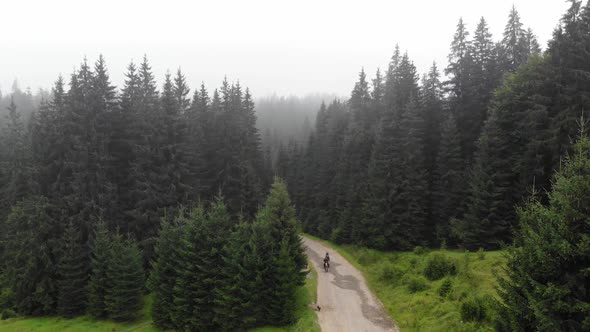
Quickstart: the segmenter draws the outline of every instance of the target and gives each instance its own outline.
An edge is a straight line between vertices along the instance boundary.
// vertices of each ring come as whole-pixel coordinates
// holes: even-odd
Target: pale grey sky
[[[218,87],[225,74],[231,80],[238,79],[258,97],[275,92],[282,95],[321,92],[348,95],[362,66],[372,77],[377,67],[385,68],[396,44],[408,51],[420,73],[424,73],[435,59],[441,68],[446,66],[446,57],[458,18],[463,17],[471,33],[482,15],[486,18],[496,41],[500,38],[511,6],[515,5],[525,26],[532,27],[544,48],[567,5],[565,0],[427,0],[420,1],[378,0],[349,1],[337,0],[247,0],[185,1],[177,0],[155,1],[103,0],[99,1],[69,0],[6,0],[1,3],[0,89],[5,93],[9,91],[14,79],[18,78],[21,87],[49,88],[61,72],[66,78],[85,56],[93,63],[100,53],[105,56],[113,83],[120,87],[127,64],[132,60],[139,63],[144,53],[148,56],[160,84],[167,68],[174,72],[180,65],[193,89],[203,81],[209,89]]]

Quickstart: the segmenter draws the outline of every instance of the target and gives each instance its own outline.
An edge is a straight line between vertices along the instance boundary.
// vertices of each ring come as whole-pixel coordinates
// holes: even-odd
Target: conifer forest
[[[313,272],[314,260],[305,241],[318,238],[338,248],[399,255],[437,250],[454,253],[499,253],[502,259],[490,277],[494,295],[471,302],[457,295],[461,320],[477,322],[460,331],[590,331],[590,0],[568,0],[557,21],[543,23],[554,28],[548,40],[540,40],[516,5],[503,12],[504,27],[500,36],[483,16],[473,26],[465,23],[459,7],[452,10],[456,21],[444,62],[434,62],[424,73],[416,66],[412,48],[390,39],[381,42],[392,46],[386,66],[371,72],[359,62],[346,96],[321,91],[307,95],[255,95],[240,78],[218,73],[219,81],[190,86],[194,75],[177,67],[160,77],[152,67],[180,65],[153,63],[148,53],[118,74],[108,67],[109,51],[81,57],[71,73],[55,76],[53,85],[34,91],[15,82],[12,88],[0,87],[0,319],[8,322],[42,317],[81,318],[125,324],[146,319],[156,331],[245,331],[270,326],[292,331],[306,310],[324,331],[337,331],[322,324],[322,290],[318,294],[316,314],[299,296],[311,279],[330,278],[339,265]],[[462,266],[440,256],[427,254],[430,260],[423,272],[428,281],[444,279],[438,293],[443,302]],[[379,282],[402,278],[404,267],[385,271]],[[397,319],[394,308],[387,313],[401,330],[422,330]],[[363,271],[371,290],[381,298],[369,271]]]

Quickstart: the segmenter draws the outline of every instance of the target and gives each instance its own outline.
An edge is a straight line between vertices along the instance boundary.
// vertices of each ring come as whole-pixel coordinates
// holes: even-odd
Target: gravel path
[[[304,237],[307,255],[314,265],[318,274],[318,305],[322,308],[318,313],[319,324],[323,332],[377,332],[387,331],[398,332],[399,329],[388,316],[379,300],[369,290],[362,274],[340,255],[335,251],[320,242]],[[328,251],[331,259],[329,272],[325,272],[323,266],[323,258]]]

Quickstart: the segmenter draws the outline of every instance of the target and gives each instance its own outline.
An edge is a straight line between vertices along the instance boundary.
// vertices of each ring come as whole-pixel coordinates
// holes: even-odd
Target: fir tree
[[[148,287],[154,295],[154,302],[152,308],[152,316],[156,325],[161,328],[171,329],[175,328],[173,319],[175,314],[174,293],[174,288],[180,275],[182,268],[179,261],[179,251],[178,247],[181,242],[181,235],[184,229],[186,222],[185,214],[184,210],[180,209],[175,218],[169,221],[169,217],[162,219],[162,224],[155,250],[155,259],[152,265],[152,270],[148,282]]]
[[[141,255],[138,246],[133,240],[125,239],[118,233],[113,237],[109,255],[110,257],[107,271],[108,289],[104,297],[106,310],[110,318],[117,321],[129,321],[135,319],[138,315],[143,303],[142,299],[143,297],[144,275]]]
[[[91,315],[97,318],[105,318],[107,315],[106,301],[105,299],[111,285],[112,280],[109,279],[108,270],[114,258],[110,256],[112,253],[112,242],[106,224],[102,221],[96,225],[91,246],[91,261],[90,265],[91,271],[88,287],[88,310]]]
[[[505,276],[499,277],[500,286],[499,290],[500,298],[497,329],[503,331],[552,330],[570,331],[585,330],[590,328],[589,309],[590,297],[584,289],[587,282],[588,259],[587,255],[590,232],[589,224],[590,216],[586,203],[590,197],[590,141],[585,135],[583,124],[581,134],[571,154],[566,158],[563,168],[558,171],[553,180],[553,188],[549,194],[549,203],[546,207],[534,197],[518,211],[520,227],[516,234],[514,246],[509,251]]]
[[[58,283],[58,295],[57,311],[59,315],[70,318],[84,313],[86,308],[87,294],[87,277],[88,275],[86,257],[86,251],[81,242],[80,237],[80,229],[70,222],[64,232],[63,239],[63,249],[58,267],[59,282]]]

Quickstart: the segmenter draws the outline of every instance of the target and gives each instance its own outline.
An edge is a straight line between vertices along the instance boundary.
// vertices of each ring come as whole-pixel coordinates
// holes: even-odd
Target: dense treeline
[[[156,247],[156,258],[150,280],[150,287],[154,294],[153,318],[156,325],[162,328],[187,331],[235,331],[263,325],[286,325],[294,322],[296,305],[295,292],[304,282],[305,275],[301,271],[307,265],[295,213],[283,182],[276,179],[264,207],[260,209],[253,223],[233,223],[224,203],[218,199],[207,212],[200,206],[189,210],[180,210],[176,216],[164,219],[161,234]]]
[[[195,91],[191,100],[184,75],[179,70],[174,77],[167,73],[160,92],[146,58],[138,65],[130,63],[123,86],[119,91],[111,84],[103,56],[92,67],[85,59],[69,78],[69,85],[60,77],[56,82],[51,94],[31,116],[29,121],[24,121],[14,95],[4,123],[0,153],[0,273],[1,304],[24,315],[43,315],[58,314],[69,317],[89,312],[96,316],[124,320],[133,318],[143,294],[144,269],[153,258],[161,217],[177,214],[178,206],[208,205],[219,194],[226,203],[228,220],[253,220],[270,182],[269,170],[262,154],[252,96],[238,84],[230,84],[227,80],[210,95],[203,85]]]
[[[344,243],[355,243],[384,249],[407,249],[417,245],[437,246],[443,243],[470,248],[497,248],[510,241],[516,222],[515,206],[521,203],[533,184],[545,201],[544,192],[549,189],[552,171],[559,167],[560,158],[571,146],[570,137],[575,136],[576,120],[589,106],[590,61],[587,56],[590,45],[588,20],[590,9],[573,0],[572,6],[564,16],[546,50],[543,54],[531,30],[525,30],[516,9],[511,10],[501,41],[495,43],[483,17],[471,37],[462,19],[458,23],[449,54],[449,63],[444,71],[448,79],[444,82],[436,65],[419,81],[416,69],[408,55],[396,48],[386,73],[377,72],[371,82],[362,70],[347,103],[336,101],[319,109],[314,130],[307,145],[284,148],[277,163],[277,173],[286,178],[306,231]]]

